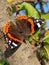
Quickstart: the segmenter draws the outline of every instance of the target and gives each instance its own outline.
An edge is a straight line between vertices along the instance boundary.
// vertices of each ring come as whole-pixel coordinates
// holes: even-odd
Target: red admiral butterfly
[[[41,27],[41,26],[44,22],[44,20],[42,19],[36,19],[32,17],[29,17],[25,15],[17,15],[16,18],[16,25],[15,25],[11,22],[7,22],[7,23],[4,28],[4,33],[5,37],[4,35],[5,39],[5,40],[8,45],[8,47],[10,47],[12,49],[19,46],[19,44],[20,46],[22,42],[27,38],[29,34],[34,33],[37,29]]]

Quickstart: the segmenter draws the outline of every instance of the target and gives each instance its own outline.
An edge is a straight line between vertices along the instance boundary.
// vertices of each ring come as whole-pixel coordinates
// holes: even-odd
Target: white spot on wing
[[[12,44],[16,47],[19,46],[17,44],[13,42]]]
[[[40,29],[41,26],[38,22],[37,24]]]
[[[8,43],[8,38],[6,38],[6,42]]]
[[[9,45],[11,42],[11,40],[9,40]]]
[[[11,46],[11,49],[13,49],[13,46]]]
[[[37,18],[36,22],[39,22]]]

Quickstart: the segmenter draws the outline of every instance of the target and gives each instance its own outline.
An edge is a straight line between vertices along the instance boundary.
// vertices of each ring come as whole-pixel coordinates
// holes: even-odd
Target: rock
[[[40,64],[36,56],[36,53],[34,53],[31,45],[30,44],[26,44],[22,43],[22,45],[17,49],[19,50],[16,50],[9,58],[8,56],[8,60],[10,64],[11,65],[40,65]]]

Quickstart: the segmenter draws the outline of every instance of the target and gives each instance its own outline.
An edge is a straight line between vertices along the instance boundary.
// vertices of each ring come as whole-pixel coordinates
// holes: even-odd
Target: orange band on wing
[[[19,20],[26,19],[31,25],[31,32],[34,33],[34,24],[32,19],[31,18],[27,19],[29,18],[25,15],[17,15],[17,19]]]
[[[10,22],[7,22],[5,26],[4,27],[4,33],[7,33],[10,26]]]
[[[27,17],[26,15],[17,15],[17,19],[19,20],[26,19],[31,25],[31,32],[34,33],[34,24],[32,19]],[[10,22],[7,22],[7,23],[4,28],[4,33],[8,33],[9,34],[7,34],[9,38],[15,40],[13,41],[20,42],[21,44],[22,40],[20,40],[16,38],[15,38],[9,33],[8,32],[8,30],[10,26]]]
[[[33,34],[34,32],[34,24],[32,19],[30,18],[29,17],[28,21],[31,25],[31,30]]]
[[[4,28],[4,33],[7,33],[8,37],[13,40],[17,42],[21,42],[20,43],[23,41],[16,38],[14,38],[9,32],[8,34],[8,30],[10,26],[10,22],[7,22]]]
[[[17,15],[17,19],[20,20],[29,18],[25,15]]]
[[[13,37],[12,36],[9,32],[8,34],[7,34],[9,38],[17,42],[21,43],[23,41],[18,39],[17,39]]]

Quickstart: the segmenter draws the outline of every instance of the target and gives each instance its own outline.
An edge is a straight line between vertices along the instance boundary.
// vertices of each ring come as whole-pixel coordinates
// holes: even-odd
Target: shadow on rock
[[[19,44],[19,46],[13,49],[7,48],[6,49],[5,53],[4,51],[4,56],[7,58],[11,56],[16,50],[19,50],[17,49],[21,46]]]

